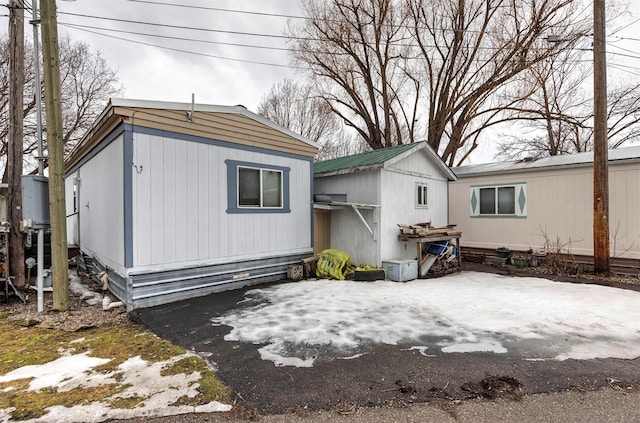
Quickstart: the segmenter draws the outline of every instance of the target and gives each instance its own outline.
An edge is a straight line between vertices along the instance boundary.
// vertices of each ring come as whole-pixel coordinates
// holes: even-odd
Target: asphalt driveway
[[[593,314],[575,306],[572,297],[585,298],[583,291],[568,291],[562,299],[549,298],[545,290],[539,294],[548,299],[548,313],[571,311],[569,326],[556,332],[559,318],[551,316],[545,326],[536,321],[537,305],[522,306],[519,302],[531,297],[526,293],[507,310],[507,303],[500,303],[499,314],[491,314],[490,308],[479,308],[472,319],[465,317],[471,303],[498,304],[489,297],[477,298],[484,290],[468,293],[468,303],[453,303],[441,308],[445,295],[438,299],[435,288],[428,307],[414,301],[416,290],[423,285],[386,287],[385,282],[361,285],[368,295],[358,296],[359,287],[341,299],[333,286],[305,285],[273,285],[226,292],[133,312],[132,317],[162,337],[206,357],[217,369],[218,376],[234,391],[238,405],[258,409],[260,413],[284,413],[304,409],[349,409],[354,406],[398,405],[444,398],[448,400],[481,397],[519,398],[522,394],[560,391],[571,388],[581,389],[597,386],[625,386],[640,383],[640,365],[634,349],[624,345],[639,346],[640,331],[625,323],[625,317],[640,294],[631,290],[593,291]],[[517,288],[509,287],[509,295],[516,295],[535,282],[516,279]],[[298,344],[302,332],[321,341]],[[308,312],[314,308],[323,308],[322,319]],[[599,305],[609,293],[613,296],[607,308]],[[425,331],[409,331],[393,337],[409,325]],[[398,299],[404,301],[396,308],[384,308]],[[531,315],[530,319],[504,318],[508,316]],[[609,323],[605,317],[615,314],[619,320]],[[478,320],[474,325],[459,325],[467,320]],[[396,298],[397,289],[410,289]],[[381,301],[368,308],[373,297]],[[353,307],[347,314],[339,314],[346,307]],[[442,321],[443,325],[433,326],[432,321]],[[357,320],[349,321],[350,315],[358,315]]]

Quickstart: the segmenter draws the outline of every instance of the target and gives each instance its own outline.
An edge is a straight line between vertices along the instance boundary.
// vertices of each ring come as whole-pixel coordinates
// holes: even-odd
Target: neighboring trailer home
[[[113,99],[91,129],[67,159],[65,177],[69,243],[76,243],[96,270],[107,270],[110,291],[131,310],[285,277],[288,266],[312,255],[312,164],[318,145],[240,106],[230,107],[195,104]]]
[[[339,249],[349,254],[354,265],[381,266],[383,260],[402,259],[416,259],[415,245],[398,241],[399,230],[397,223],[411,224],[428,221],[435,226],[448,225],[448,182],[455,180],[455,175],[426,142],[417,142],[321,162],[314,163],[315,253],[327,248]]]
[[[593,153],[580,153],[529,160],[465,166],[453,169],[459,179],[450,184],[450,197],[449,218],[464,234],[462,246],[493,249],[503,247],[518,251],[548,247],[557,252],[559,246],[568,253],[593,256]],[[611,256],[640,259],[640,147],[614,149],[609,151],[609,215],[611,246]]]

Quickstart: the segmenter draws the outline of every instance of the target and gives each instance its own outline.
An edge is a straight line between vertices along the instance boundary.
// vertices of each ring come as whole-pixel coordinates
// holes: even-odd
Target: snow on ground
[[[537,278],[520,278],[473,272],[463,272],[441,278],[400,283],[386,281],[366,282],[323,280],[289,283],[248,291],[245,299],[233,310],[221,317],[220,322],[233,328],[224,339],[266,345],[259,350],[262,358],[281,366],[311,367],[318,356],[348,359],[368,352],[372,344],[390,344],[418,350],[423,354],[463,352],[484,352],[518,354],[526,360],[616,358],[630,359],[640,356],[640,292],[594,285],[563,283]]]
[[[71,407],[59,406],[49,407],[46,414],[40,418],[26,421],[25,423],[82,422],[99,422],[112,419],[125,419],[142,416],[147,417],[175,415],[196,412],[230,411],[231,406],[214,401],[200,406],[172,405],[182,396],[193,397],[197,395],[197,381],[200,377],[199,371],[189,375],[179,374],[162,376],[161,372],[166,366],[185,357],[186,355],[177,356],[166,361],[150,363],[138,357],[130,358],[119,366],[116,373],[105,374],[94,371],[93,368],[106,363],[108,359],[91,357],[86,353],[72,355],[66,354],[54,361],[39,365],[25,366],[0,376],[0,383],[27,378],[33,378],[29,386],[29,390],[38,390],[50,387],[62,392],[81,387],[91,387],[103,384],[120,384],[126,387],[125,390],[105,400],[134,397],[141,397],[145,399],[139,406],[129,409],[113,408],[105,402],[96,402]],[[0,410],[0,422],[9,422],[11,410]]]

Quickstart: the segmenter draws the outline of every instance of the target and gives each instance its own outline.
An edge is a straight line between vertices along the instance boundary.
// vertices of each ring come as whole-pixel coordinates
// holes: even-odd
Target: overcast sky
[[[287,45],[285,35],[288,23],[300,22],[295,17],[301,14],[298,0],[245,0],[241,1],[221,0],[81,0],[71,1],[57,0],[60,32],[69,34],[73,39],[84,40],[101,52],[118,74],[124,86],[124,97],[151,100],[190,102],[192,92],[197,103],[228,105],[241,104],[254,111],[263,95],[276,83],[285,78],[301,78],[301,73],[293,67],[285,49]],[[609,52],[618,52],[616,58],[630,66],[622,75],[637,80],[640,76],[640,60],[621,55],[636,55],[640,48],[640,23],[636,23],[611,36],[607,48]],[[615,27],[631,23],[640,17],[640,0],[630,0],[630,16]],[[7,33],[6,8],[0,19],[0,32]],[[615,69],[610,69],[609,81],[618,77]],[[479,149],[477,156],[490,156],[486,149]],[[30,40],[33,29],[28,28],[24,31]],[[152,34],[156,36],[135,35],[130,32]],[[267,47],[260,48],[241,46],[237,44]],[[157,36],[182,38],[184,39],[161,38]],[[30,7],[33,0],[25,0]],[[27,11],[26,20],[31,19]],[[611,34],[616,28],[607,30]]]

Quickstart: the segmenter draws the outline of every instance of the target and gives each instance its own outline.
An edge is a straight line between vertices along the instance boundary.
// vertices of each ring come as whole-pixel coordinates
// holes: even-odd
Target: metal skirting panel
[[[109,283],[109,291],[120,301],[126,303],[126,278],[120,274],[102,264],[99,259],[81,253],[75,257],[78,268],[89,274],[96,283],[101,284],[102,282],[98,276],[101,272],[106,271],[108,275]]]
[[[288,265],[299,264],[302,259],[310,257],[312,253],[289,256],[285,256],[223,264],[141,274],[130,275],[128,282],[126,303],[128,311],[138,308],[144,308],[223,291],[261,283],[277,281],[286,278]]]

